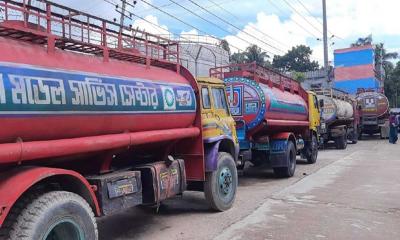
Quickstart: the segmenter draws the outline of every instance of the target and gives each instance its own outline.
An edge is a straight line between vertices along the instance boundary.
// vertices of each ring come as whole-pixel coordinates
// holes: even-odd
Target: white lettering
[[[69,85],[74,95],[72,99],[72,105],[85,105],[106,106],[118,106],[118,100],[117,95],[116,88],[114,84],[110,84],[102,83],[101,79],[93,78],[86,78],[85,81],[81,81],[71,80],[69,81]]]
[[[9,75],[10,81],[14,86],[12,90],[12,98],[14,104],[42,104],[46,105],[53,104],[59,105],[62,104],[66,104],[66,99],[64,86],[63,81],[59,79],[45,78],[24,76],[14,75]]]
[[[4,104],[6,103],[5,88],[4,90],[3,76],[4,75],[0,74],[0,104]]]
[[[121,97],[122,105],[125,106],[135,106],[137,105],[145,107],[149,106],[154,108],[155,110],[159,104],[158,101],[157,92],[155,88],[149,87],[145,87],[143,83],[137,83],[137,85],[136,86],[128,85],[121,85],[119,86]]]

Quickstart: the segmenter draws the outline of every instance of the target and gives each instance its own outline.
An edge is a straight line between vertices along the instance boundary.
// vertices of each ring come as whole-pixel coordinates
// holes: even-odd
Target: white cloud
[[[150,33],[156,34],[159,35],[169,35],[168,27],[159,23],[158,18],[152,15],[149,15],[143,18],[146,20],[139,19],[135,20],[132,25],[133,28],[139,28],[140,30],[144,30]]]

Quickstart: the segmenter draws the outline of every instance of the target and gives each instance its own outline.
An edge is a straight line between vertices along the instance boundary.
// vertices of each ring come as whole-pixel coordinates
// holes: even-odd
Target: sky
[[[212,12],[215,16],[203,10],[188,0],[138,0],[135,8],[129,7],[128,11],[134,13],[152,23],[152,24],[133,16],[132,20],[126,19],[125,24],[134,26],[156,34],[168,34],[173,33],[176,37],[181,34],[207,34],[222,39],[226,39],[230,44],[233,51],[245,49],[251,42],[258,45],[271,56],[278,54],[282,55],[294,46],[302,44],[310,46],[313,51],[312,58],[322,64],[323,60],[322,27],[322,0],[192,0],[197,4]],[[327,0],[328,27],[329,33],[329,56],[332,61],[334,49],[347,47],[361,37],[365,37],[372,34],[375,43],[384,43],[388,50],[400,52],[400,25],[396,19],[400,11],[400,1],[396,0]],[[110,2],[120,3],[120,0],[52,0],[56,2],[111,20],[120,17]],[[189,26],[157,10],[144,2],[154,5],[189,24]],[[197,16],[187,11],[187,9],[193,11]],[[182,5],[185,9],[172,2]]]

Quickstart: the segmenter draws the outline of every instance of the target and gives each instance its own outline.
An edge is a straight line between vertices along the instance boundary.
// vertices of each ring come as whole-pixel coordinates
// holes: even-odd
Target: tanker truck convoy
[[[377,91],[373,89],[358,89],[358,92],[356,96],[357,101],[360,108],[360,123],[361,127],[360,132],[360,137],[362,137],[362,134],[366,134],[371,135],[380,133],[382,138],[382,132],[385,125],[385,121],[387,121],[389,116],[389,102],[387,98],[384,94]]]
[[[324,143],[331,141],[334,141],[337,149],[346,149],[348,140],[355,144],[358,140],[359,134],[359,117],[357,103],[355,99],[345,92],[335,89],[314,89],[320,102],[323,102],[321,118],[321,131],[320,133]]]
[[[95,217],[108,215],[136,205],[146,205],[159,206],[160,202],[180,194],[186,190],[204,191],[207,201],[214,210],[223,211],[231,207],[235,198],[238,178],[236,164],[239,149],[234,121],[229,112],[224,84],[221,80],[210,78],[195,80],[187,70],[179,65],[179,47],[177,42],[132,29],[123,29],[114,23],[47,1],[41,1],[33,6],[21,1],[0,0],[0,50],[0,239],[64,239],[68,240],[85,239],[99,239]]]
[[[250,161],[253,165],[258,166],[268,162],[278,177],[292,177],[296,167],[296,156],[298,152],[310,163],[316,163],[318,152],[318,128],[320,124],[320,113],[317,99],[315,94],[306,92],[299,83],[276,71],[258,66],[254,63],[250,64],[242,64],[216,68],[210,70],[211,77],[223,78],[226,84],[231,113],[234,117],[240,146],[239,161],[239,167],[243,168],[246,161]]]

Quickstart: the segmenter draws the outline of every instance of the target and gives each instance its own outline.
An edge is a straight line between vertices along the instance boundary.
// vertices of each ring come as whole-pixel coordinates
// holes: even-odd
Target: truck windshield
[[[224,89],[220,88],[212,88],[212,92],[214,101],[214,107],[217,109],[224,109],[228,114],[227,104],[226,102]]]
[[[210,109],[211,107],[210,100],[209,91],[207,87],[202,87],[202,98],[203,108],[206,109]]]

